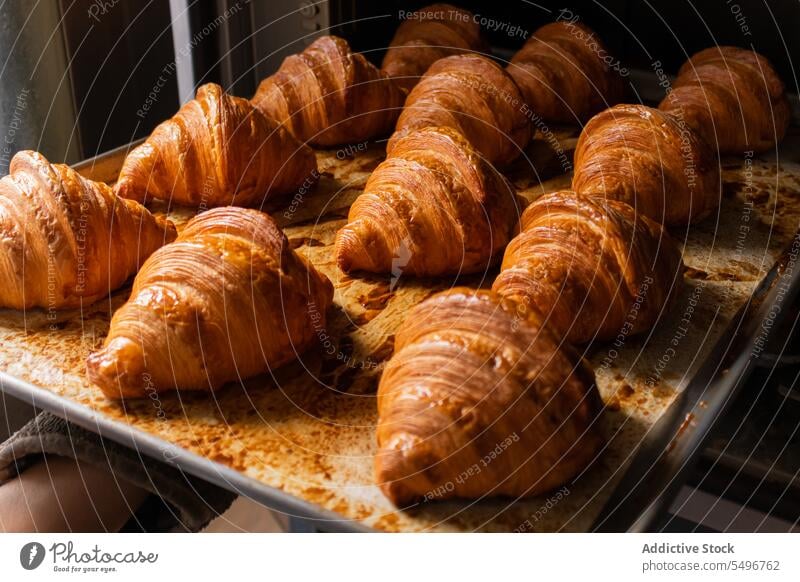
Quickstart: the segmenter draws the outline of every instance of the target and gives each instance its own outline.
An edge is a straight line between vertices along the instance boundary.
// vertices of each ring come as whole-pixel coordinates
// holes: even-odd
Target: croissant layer
[[[782,81],[768,60],[754,51],[734,47],[725,46],[706,49],[694,55],[682,66],[669,94],[658,107],[680,118],[724,154],[735,154],[750,150],[763,151],[774,147],[784,136],[791,120],[791,110]]]
[[[578,22],[558,21],[539,28],[520,50],[514,55],[507,69],[517,84],[529,108],[544,120],[559,123],[572,123],[585,120],[594,114],[621,101],[625,92],[622,77],[607,64],[610,54],[592,30]]]
[[[630,206],[622,202],[578,195],[568,190],[545,195],[529,206],[521,218],[521,233],[511,241],[506,249],[500,273],[493,286],[494,290],[505,297],[537,310],[545,316],[549,327],[559,336],[575,344],[594,340],[609,340],[621,334],[628,336],[650,329],[659,318],[682,284],[683,263],[680,252],[664,229],[658,224],[644,216],[638,216]]]
[[[533,311],[519,311],[516,304],[490,292],[459,288],[435,295],[414,308],[396,334],[395,352],[384,372],[378,388],[378,452],[375,459],[376,480],[386,496],[400,507],[418,501],[503,495],[516,498],[535,495],[557,487],[583,469],[597,453],[603,442],[598,420],[603,407],[590,368],[543,325],[541,318]]]
[[[426,127],[448,127],[459,131],[491,163],[499,165],[507,164],[519,156],[531,138],[530,118],[526,117],[521,94],[511,77],[498,65],[486,57],[475,54],[462,54],[440,59],[431,66],[409,95],[398,120],[395,133],[387,144],[387,150],[390,154],[395,142],[409,132]]]
[[[382,70],[394,79],[396,84],[408,92],[413,88],[431,65],[438,60],[453,55],[468,52],[487,52],[488,48],[481,35],[480,25],[471,12],[448,4],[438,3],[427,6],[416,11],[399,26],[390,44],[382,63]]]
[[[157,218],[137,202],[116,197],[106,184],[86,179],[66,165],[49,163],[40,153],[22,150],[12,158],[9,175],[0,179],[0,235],[0,306],[17,309],[37,307],[48,309],[74,308],[100,299],[119,287],[133,274],[150,254],[177,235],[171,222]]]
[[[702,219],[718,207],[721,195],[719,166],[709,145],[690,127],[675,117],[655,109],[640,105],[618,105],[596,115],[585,126],[580,136],[575,150],[572,189],[584,195],[598,196],[624,202],[632,206],[637,212],[666,225],[684,224]]]
[[[507,180],[482,158],[458,132],[444,127],[428,127],[405,135],[393,142],[388,158],[376,168],[368,180],[364,191],[351,206],[347,224],[337,233],[335,249],[338,264],[342,270],[427,276],[476,272],[486,268],[513,235],[518,213],[514,189]]]
[[[277,120],[301,141],[321,146],[331,146],[367,140],[390,132],[403,105],[403,93],[387,76],[358,53],[353,53],[345,40],[334,36],[322,36],[300,54],[288,56],[275,74],[262,81],[251,102],[267,116]]]
[[[213,390],[226,383],[274,369],[294,359],[312,344],[325,324],[325,313],[332,300],[333,289],[330,281],[291,249],[285,236],[269,216],[255,210],[227,207],[207,211],[190,221],[174,242],[160,249],[148,259],[135,279],[130,298],[114,315],[102,349],[89,356],[88,376],[109,398],[139,397],[166,390]]]
[[[316,159],[312,150],[298,141],[275,121],[264,115],[246,100],[226,94],[219,85],[207,84],[199,87],[195,99],[185,104],[175,116],[159,125],[143,144],[134,149],[124,161],[115,190],[119,196],[141,201],[150,197],[202,208],[230,205],[246,206],[261,205],[267,198],[295,191],[308,179],[316,175]]]

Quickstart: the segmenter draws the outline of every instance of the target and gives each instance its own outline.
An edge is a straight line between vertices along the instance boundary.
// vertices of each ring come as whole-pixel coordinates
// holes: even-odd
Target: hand
[[[73,459],[56,457],[43,457],[42,461],[32,466],[15,478],[0,487],[0,532],[89,532],[118,531],[131,517],[141,505],[148,495],[146,491],[116,477],[109,467],[97,467]]]

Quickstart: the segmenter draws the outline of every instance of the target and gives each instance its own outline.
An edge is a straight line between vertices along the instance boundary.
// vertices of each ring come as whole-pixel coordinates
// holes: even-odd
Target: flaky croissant
[[[512,78],[497,64],[485,57],[475,54],[462,54],[435,61],[409,95],[396,126],[396,132],[389,141],[388,150],[392,148],[392,143],[410,131],[430,126],[449,127],[460,131],[490,163],[502,165],[512,161],[519,155],[531,138],[531,124],[522,107],[522,97]]]
[[[258,211],[226,206],[203,213],[189,222],[175,241],[156,252],[148,259],[135,279],[130,298],[114,315],[103,347],[88,358],[88,376],[109,398],[139,397],[166,390],[213,390],[228,382],[274,369],[294,359],[314,342],[325,324],[325,313],[332,300],[333,289],[330,281],[291,249],[284,234],[269,216]]]
[[[461,134],[447,127],[429,127],[407,134],[392,142],[388,157],[371,174],[363,192],[351,206],[347,223],[336,235],[335,253],[341,270],[428,276],[474,272],[486,268],[513,235],[518,213],[513,186],[475,151]]]
[[[117,198],[108,185],[84,178],[66,165],[49,163],[40,153],[21,150],[10,162],[10,174],[0,179],[0,307],[19,309],[38,307],[49,309],[72,308],[88,304],[107,295],[122,285],[151,253],[177,236],[173,223],[154,216],[138,202]]]
[[[623,202],[579,195],[568,190],[545,195],[529,206],[521,218],[521,233],[511,241],[506,249],[500,273],[492,289],[505,297],[537,310],[546,317],[548,326],[559,336],[572,343],[611,339],[622,333],[628,336],[651,328],[682,284],[683,265],[680,251],[660,225],[642,215],[637,216],[633,208]]]
[[[721,191],[719,167],[709,145],[690,128],[671,115],[642,105],[619,105],[595,115],[583,129],[575,150],[572,189],[584,195],[593,195],[626,202],[639,212],[663,224],[672,225],[694,222],[706,216],[719,206]]]
[[[761,151],[769,149],[782,139],[790,122],[791,112],[782,81],[768,60],[754,51],[727,46],[704,49],[694,55],[682,66],[670,92],[658,107],[662,110],[678,116],[724,154],[741,153],[748,150]]]
[[[322,36],[299,54],[287,57],[277,72],[261,82],[251,102],[266,115],[278,121],[301,141],[321,146],[331,146],[367,140],[390,132],[403,105],[403,93],[388,77],[369,62],[361,54],[353,53],[345,39],[333,36]]]
[[[480,25],[471,12],[448,4],[438,3],[420,9],[412,13],[397,29],[382,62],[382,70],[395,80],[406,92],[410,91],[432,64],[439,59],[456,54],[473,51],[486,53],[489,49],[482,38]]]
[[[518,311],[517,304],[490,292],[458,288],[433,296],[412,310],[396,334],[395,352],[384,371],[378,388],[378,452],[375,459],[376,481],[389,499],[401,506],[417,501],[502,495],[520,497],[535,495],[559,486],[584,468],[594,457],[604,441],[597,420],[603,408],[591,368],[545,326],[535,311]]]
[[[226,94],[219,85],[207,84],[198,89],[195,99],[185,104],[175,116],[159,125],[144,143],[134,149],[125,160],[114,190],[121,197],[142,201],[150,197],[202,208],[234,204],[241,206],[261,205],[267,197],[293,192],[316,173],[316,159],[312,150],[298,141],[275,121],[265,116],[246,100]]]
[[[559,21],[540,27],[518,52],[513,57],[507,69],[517,84],[529,109],[544,120],[559,123],[572,123],[584,121],[594,114],[621,101],[624,94],[624,84],[621,76],[609,66],[608,61],[613,60],[605,47],[592,30],[578,22]]]

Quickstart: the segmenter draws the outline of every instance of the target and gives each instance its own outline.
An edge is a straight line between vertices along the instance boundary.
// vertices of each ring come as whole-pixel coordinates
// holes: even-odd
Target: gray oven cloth
[[[174,464],[145,456],[138,451],[121,445],[75,425],[53,414],[42,412],[0,445],[0,484],[12,479],[46,455],[53,455],[72,458],[96,467],[106,467],[117,476],[147,491],[151,494],[121,531],[193,532],[199,531],[228,508],[236,497],[234,493],[186,473]]]

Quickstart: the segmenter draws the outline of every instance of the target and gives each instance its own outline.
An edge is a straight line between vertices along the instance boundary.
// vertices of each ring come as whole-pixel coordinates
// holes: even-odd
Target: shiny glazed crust
[[[284,234],[269,216],[258,211],[226,206],[206,212],[189,222],[176,240],[153,254],[145,263],[135,279],[129,300],[114,315],[102,349],[90,356],[87,361],[89,378],[110,398],[140,397],[164,390],[213,390],[226,383],[274,369],[294,359],[316,340],[318,330],[324,329],[326,308],[332,303],[333,288],[330,281],[291,249]]]
[[[316,172],[316,159],[312,150],[292,137],[290,133],[256,109],[246,100],[226,94],[219,85],[209,84],[199,87],[195,99],[185,104],[175,116],[159,125],[143,144],[134,149],[126,158],[114,190],[119,196],[140,201],[151,198],[166,200],[179,204],[204,208],[234,204],[241,206],[261,205],[269,197],[293,192]]]
[[[625,86],[619,73],[611,69],[601,57],[610,54],[593,31],[581,23],[560,21],[548,24],[538,29],[534,34],[514,56],[507,69],[517,84],[529,108],[544,120],[559,123],[574,123],[584,121],[594,114],[621,101],[625,92]]]
[[[394,142],[411,131],[426,127],[448,127],[458,130],[489,162],[499,165],[507,164],[517,158],[528,143],[531,137],[530,119],[525,115],[521,94],[511,77],[497,64],[485,57],[473,53],[448,57],[435,62],[409,95],[397,124],[396,131],[387,145],[390,152]]]
[[[568,190],[545,195],[528,207],[521,218],[521,233],[511,241],[506,249],[500,273],[493,286],[493,291],[537,310],[546,317],[547,324],[559,336],[572,343],[612,339],[622,332],[627,336],[650,329],[666,309],[683,284],[683,265],[680,251],[663,228],[643,215],[637,216],[630,206],[618,201],[578,195]]]
[[[475,151],[457,131],[441,127],[428,127],[408,134],[392,142],[388,158],[377,167],[368,180],[364,191],[351,206],[347,224],[337,233],[335,252],[341,270],[428,276],[475,272],[485,269],[513,236],[518,214],[514,187]]]
[[[171,222],[157,218],[138,202],[117,198],[106,184],[86,179],[66,165],[49,163],[42,154],[21,150],[11,161],[9,174],[0,181],[0,307],[19,309],[38,307],[49,309],[73,308],[89,304],[121,286],[153,251],[175,238],[177,231]]]
[[[721,191],[719,164],[709,145],[688,126],[669,114],[641,105],[619,105],[595,115],[584,127],[575,150],[572,189],[580,194],[598,196],[628,203],[638,212],[662,224],[676,225],[699,221],[716,209],[720,203]]]
[[[603,441],[596,419],[603,408],[590,368],[542,324],[541,318],[534,311],[518,311],[518,305],[491,292],[459,288],[433,296],[416,307],[397,332],[395,354],[383,372],[378,391],[378,453],[375,459],[376,481],[388,498],[400,507],[416,501],[503,495],[514,497],[532,496],[553,489],[575,475],[593,459]]]
[[[382,63],[382,70],[391,77],[406,92],[410,91],[434,62],[442,58],[466,52],[487,52],[488,48],[481,36],[481,29],[471,12],[448,4],[438,3],[417,10],[413,16],[403,21],[395,33]]]
[[[301,53],[287,57],[277,72],[261,82],[251,102],[267,116],[279,122],[301,141],[320,146],[331,146],[358,142],[387,134],[391,131],[403,105],[403,92],[383,73],[358,53],[353,53],[345,40],[334,36],[322,36]]]
[[[706,49],[695,54],[681,68],[672,90],[658,107],[684,120],[686,124],[693,128],[710,144],[724,154],[735,154],[750,150],[761,151],[773,148],[784,136],[791,120],[791,109],[781,80],[768,60],[754,51],[725,46]]]

